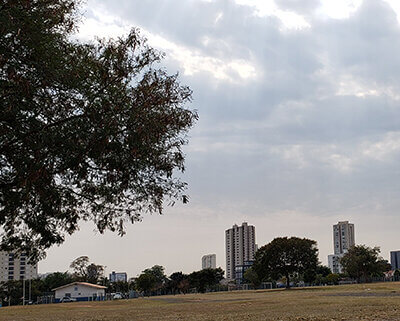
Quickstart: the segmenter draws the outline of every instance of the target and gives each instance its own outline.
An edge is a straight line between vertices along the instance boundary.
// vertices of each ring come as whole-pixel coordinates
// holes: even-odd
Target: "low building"
[[[332,255],[328,255],[328,266],[332,272],[333,273],[339,274],[342,273],[342,267],[340,263],[340,259],[344,256],[342,255],[338,255],[334,254]]]
[[[204,255],[202,258],[202,269],[206,269],[208,268],[212,269],[216,269],[216,254],[210,254],[208,255]]]
[[[116,282],[127,282],[127,273],[125,272],[119,272],[111,271],[113,272],[109,274],[109,281],[113,283]]]
[[[354,224],[350,223],[347,221],[339,221],[338,224],[333,225],[333,238],[334,254],[328,256],[328,265],[332,272],[333,273],[339,274],[343,272],[343,269],[340,263],[340,259],[346,254],[351,247],[355,245],[355,231]]]
[[[55,302],[60,302],[61,299],[65,297],[76,299],[76,301],[100,301],[104,300],[105,296],[105,291],[106,287],[104,286],[83,282],[74,282],[69,284],[65,285],[52,289],[55,293]]]
[[[34,279],[38,277],[38,268],[37,264],[33,265],[28,263],[28,257],[23,253],[19,255],[15,253],[2,251],[0,253],[0,282],[5,282],[11,280],[24,280]]]
[[[392,251],[390,252],[391,266],[392,270],[395,270],[400,269],[400,250],[398,251]]]

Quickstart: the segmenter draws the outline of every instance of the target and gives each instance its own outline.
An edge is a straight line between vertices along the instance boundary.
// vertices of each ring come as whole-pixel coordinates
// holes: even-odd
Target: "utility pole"
[[[25,304],[25,276],[23,279],[23,307]]]
[[[31,302],[31,284],[32,286],[31,281],[33,280],[29,279],[29,301],[27,302]]]

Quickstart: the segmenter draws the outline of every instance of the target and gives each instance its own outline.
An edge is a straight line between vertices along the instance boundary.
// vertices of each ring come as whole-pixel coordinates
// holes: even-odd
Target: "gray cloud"
[[[215,228],[207,226],[207,230],[214,235],[222,232],[218,252],[223,254],[223,227],[228,228],[236,218],[266,224],[258,227],[259,239],[266,241],[271,237],[267,221],[277,222],[280,215],[286,226],[274,225],[274,233],[286,234],[294,231],[303,219],[332,224],[341,219],[358,219],[356,226],[364,225],[359,240],[372,245],[381,245],[385,251],[390,248],[392,239],[373,230],[373,224],[364,224],[363,219],[381,224],[381,220],[387,220],[387,235],[395,235],[400,227],[393,219],[399,209],[400,175],[399,167],[400,155],[400,28],[393,10],[382,0],[365,0],[358,10],[347,19],[323,19],[317,15],[317,1],[275,0],[280,9],[294,11],[307,17],[311,27],[297,30],[284,29],[279,19],[273,16],[256,16],[252,7],[236,4],[233,0],[201,1],[175,1],[169,0],[119,1],[104,0],[100,2],[89,1],[88,15],[96,20],[96,10],[100,9],[134,26],[139,26],[149,33],[161,37],[177,48],[165,48],[167,56],[163,64],[172,73],[179,69],[182,81],[194,90],[194,108],[199,109],[200,121],[190,133],[191,139],[187,150],[187,172],[183,175],[189,184],[190,204],[173,216],[172,220],[183,219],[186,229],[195,228],[188,221],[191,216],[209,221],[215,219],[217,223]],[[323,227],[310,224],[310,235],[329,241],[332,226]],[[322,261],[332,245],[322,244]],[[160,225],[157,238],[167,237]],[[210,252],[216,246],[203,240]],[[287,221],[294,216],[296,221],[292,227]],[[188,246],[199,247],[193,239]],[[170,227],[179,235],[179,227]],[[155,250],[156,244],[149,244],[149,249]],[[188,263],[187,270],[195,266]],[[188,65],[197,67],[189,70]]]
[[[393,10],[381,1],[368,0],[348,19],[341,20],[312,18],[312,27],[294,31],[283,31],[277,18],[255,16],[251,8],[237,5],[232,1],[190,1],[183,4],[174,1],[154,2],[135,2],[121,1],[121,6],[109,10],[148,30],[199,54],[226,62],[235,59],[248,60],[256,69],[257,77],[231,82],[216,79],[207,71],[182,76],[182,80],[194,89],[195,107],[199,110],[200,120],[193,132],[188,154],[188,177],[195,199],[215,199],[214,205],[223,198],[223,203],[239,203],[249,199],[262,203],[266,212],[302,208],[306,211],[334,213],[338,210],[335,204],[351,207],[356,203],[370,202],[371,191],[365,182],[373,183],[375,177],[372,172],[381,172],[388,187],[397,184],[392,173],[393,165],[361,160],[352,151],[363,144],[371,144],[386,134],[400,130],[400,112],[395,94],[398,88],[399,27]],[[299,1],[277,1],[282,9],[300,11]],[[168,68],[182,70],[182,61],[167,61]],[[310,12],[318,5],[312,0],[301,6]],[[380,192],[383,202],[387,204],[386,192]],[[381,190],[388,190],[382,182]]]

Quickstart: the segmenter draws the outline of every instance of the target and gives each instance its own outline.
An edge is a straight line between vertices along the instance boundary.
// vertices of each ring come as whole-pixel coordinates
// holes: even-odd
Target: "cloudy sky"
[[[400,219],[400,1],[378,0],[129,0],[89,0],[84,9],[84,16],[78,38],[85,41],[98,37],[114,37],[126,34],[133,27],[139,27],[152,46],[166,52],[166,57],[162,64],[171,74],[179,70],[181,82],[191,87],[194,92],[191,108],[198,110],[200,119],[190,134],[184,178],[189,184],[190,204],[167,208],[164,215],[145,216],[142,222],[129,226],[127,235],[121,238],[111,233],[99,235],[92,224],[84,224],[79,232],[68,238],[62,246],[51,248],[45,261],[39,263],[39,272],[66,271],[73,258],[87,254],[93,262],[107,266],[107,271],[126,271],[130,277],[155,264],[164,265],[168,274],[176,271],[191,272],[200,268],[202,254],[217,253],[217,264],[225,269],[224,231],[235,223],[246,221],[256,226],[256,240],[260,247],[278,236],[296,236],[312,238],[318,242],[321,263],[327,264],[327,255],[333,252],[332,225],[341,220],[348,220],[355,224],[356,243],[381,247],[383,256],[389,259],[389,251],[400,249]]]

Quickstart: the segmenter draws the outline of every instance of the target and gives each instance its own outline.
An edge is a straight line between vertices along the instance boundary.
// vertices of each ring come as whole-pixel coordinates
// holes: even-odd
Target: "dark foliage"
[[[174,177],[174,171],[184,171],[184,157],[182,146],[187,143],[186,133],[194,124],[198,114],[184,107],[191,99],[191,89],[180,84],[176,75],[169,75],[162,69],[154,68],[163,56],[150,47],[134,28],[127,37],[114,40],[82,43],[71,40],[71,33],[76,31],[77,15],[77,0],[3,0],[0,5],[0,205],[1,247],[6,250],[26,252],[33,262],[44,256],[44,250],[55,244],[63,243],[65,235],[76,231],[80,220],[93,221],[100,232],[111,230],[123,235],[125,223],[139,221],[144,212],[162,212],[165,199],[171,204],[177,199],[186,202],[185,183]]]
[[[318,265],[318,250],[316,246],[316,242],[305,238],[303,239],[295,237],[288,238],[286,237],[279,237],[281,238],[276,238],[268,244],[262,247],[256,252],[255,261],[253,267],[261,280],[277,280],[282,277],[286,277],[286,287],[290,288],[290,280],[292,277],[301,275],[305,273],[314,275]]]
[[[73,276],[71,274],[64,272],[65,273],[60,272],[56,272],[48,275],[43,279],[41,280],[40,291],[44,293],[48,293],[52,292],[53,289],[73,282],[74,280]]]
[[[247,270],[244,274],[244,278],[246,283],[250,283],[254,288],[256,288],[260,286],[261,282],[260,278],[255,270],[252,267],[248,269]]]
[[[190,286],[192,288],[196,288],[198,292],[200,292],[204,293],[207,289],[218,284],[223,279],[224,271],[220,268],[216,268],[218,269],[203,269],[199,271],[192,272],[188,277]]]
[[[71,263],[70,267],[73,271],[73,277],[74,281],[87,282],[91,283],[96,284],[104,277],[104,272],[105,266],[96,264],[89,262],[89,258],[86,256],[81,256],[76,259]]]
[[[348,274],[350,277],[354,278],[359,282],[370,282],[372,277],[378,277],[383,276],[383,272],[389,271],[391,267],[389,263],[381,257],[379,256],[380,250],[378,246],[373,248],[363,245],[359,245],[355,246],[352,246],[346,254],[341,258],[340,262],[343,268],[344,272]]]
[[[142,272],[136,280],[136,288],[140,291],[144,292],[146,295],[150,295],[155,292],[163,288],[167,280],[167,278],[164,272],[164,266],[156,265],[151,268],[146,269]]]
[[[186,293],[189,289],[190,285],[189,280],[189,276],[181,272],[176,272],[172,274],[171,274],[168,281],[167,282],[167,291],[173,294],[182,293]]]

